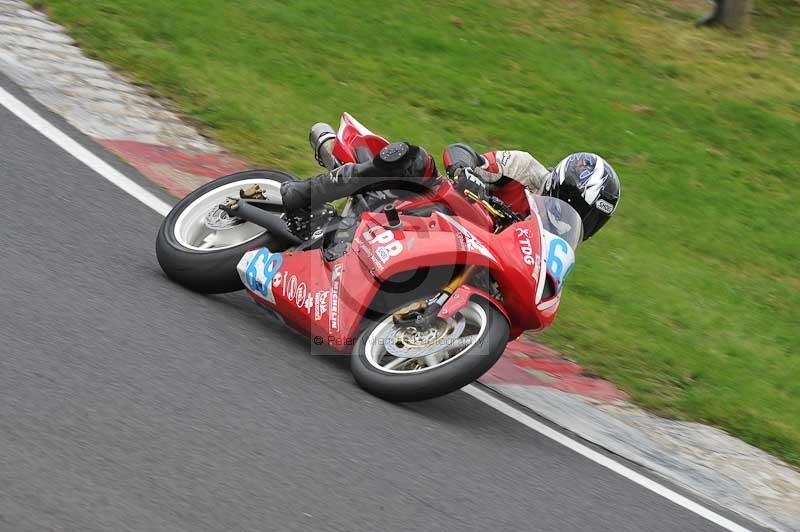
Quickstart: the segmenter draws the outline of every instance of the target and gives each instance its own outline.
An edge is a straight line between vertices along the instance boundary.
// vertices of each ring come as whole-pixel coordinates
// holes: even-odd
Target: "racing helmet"
[[[581,217],[583,225],[583,240],[590,238],[608,221],[615,211],[620,198],[620,185],[618,177],[611,165],[598,155],[586,152],[581,152],[570,155],[562,160],[552,171],[545,184],[544,195],[556,197],[570,204]]]

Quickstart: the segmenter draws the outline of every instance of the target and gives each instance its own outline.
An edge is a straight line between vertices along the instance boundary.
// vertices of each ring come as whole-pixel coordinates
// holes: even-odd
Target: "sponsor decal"
[[[394,232],[378,225],[371,227],[364,232],[356,240],[360,252],[364,254],[372,263],[377,271],[383,271],[387,262],[392,258],[402,253],[404,249],[403,244],[395,239]]]
[[[339,330],[339,297],[343,268],[343,264],[337,264],[334,268],[332,273],[330,295],[329,324],[331,329],[337,331]]]
[[[326,314],[328,309],[328,303],[329,291],[323,291],[321,292],[317,292],[314,297],[314,317],[315,321],[320,321],[324,314]]]
[[[608,215],[612,214],[614,210],[614,206],[609,202],[603,199],[598,199],[595,204],[598,210]]]
[[[468,249],[467,248],[467,243],[465,238],[463,234],[457,231],[455,234],[457,241],[459,249],[463,251]]]
[[[380,226],[373,226],[363,233],[362,237],[365,242],[372,245],[379,244],[380,246],[375,248],[375,253],[378,259],[384,264],[392,257],[399,255],[403,250],[403,246],[401,242],[395,240],[395,236],[393,231],[384,228]]]
[[[289,300],[293,300],[296,296],[298,280],[295,274],[290,277],[284,277],[283,288],[283,295]]]
[[[476,251],[493,260],[497,260],[481,241],[476,238],[470,231],[449,216],[438,212],[436,214],[446,219],[449,224],[455,229],[455,233],[460,245],[465,251]]]
[[[304,307],[307,289],[306,283],[302,282],[297,286],[296,293],[296,297],[294,298],[298,308]]]
[[[499,160],[497,161],[501,168],[505,168],[508,164],[510,162],[511,156],[512,155],[510,151],[499,151],[495,153],[500,156]]]
[[[384,267],[384,263],[380,261],[376,255],[373,252],[369,245],[359,240],[358,244],[360,252],[364,254],[370,261],[378,271],[383,271]]]
[[[381,260],[381,262],[385,264],[389,259],[390,257],[389,253],[387,249],[383,247],[378,247],[380,248],[376,248],[375,253],[377,257]]]
[[[523,255],[523,259],[526,264],[531,266],[535,265],[536,261],[533,254],[533,251],[530,239],[530,229],[519,227],[516,230],[516,234],[521,251]]]

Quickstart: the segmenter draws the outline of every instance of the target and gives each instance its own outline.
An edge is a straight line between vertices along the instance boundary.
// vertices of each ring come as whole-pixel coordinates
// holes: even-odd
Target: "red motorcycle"
[[[489,370],[502,354],[507,342],[527,330],[541,331],[552,323],[559,308],[561,289],[575,261],[575,251],[583,236],[580,216],[570,205],[558,199],[530,194],[522,186],[505,185],[496,197],[465,197],[444,177],[426,192],[371,192],[350,197],[340,214],[330,206],[302,214],[283,212],[279,191],[282,182],[297,179],[284,171],[253,170],[222,177],[201,187],[177,203],[160,227],[156,246],[159,263],[170,278],[201,293],[218,293],[244,289],[274,317],[313,339],[313,343],[351,352],[351,370],[358,384],[375,395],[393,401],[414,401],[440,396],[465,386]],[[331,153],[339,163],[368,161],[389,143],[344,113]]]

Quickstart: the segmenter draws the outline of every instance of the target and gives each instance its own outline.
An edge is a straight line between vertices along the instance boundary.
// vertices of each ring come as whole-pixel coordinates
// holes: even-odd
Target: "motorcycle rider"
[[[575,153],[566,157],[554,169],[547,169],[528,152],[513,150],[501,150],[480,154],[466,144],[457,143],[448,146],[444,151],[443,160],[448,176],[457,179],[455,187],[463,193],[466,189],[481,198],[492,192],[519,212],[527,209],[523,186],[535,194],[552,196],[567,201],[579,214],[583,220],[584,240],[595,234],[612,216],[619,201],[620,187],[618,176],[609,163],[599,156],[588,152]],[[289,211],[315,208],[339,198],[374,190],[404,190],[423,191],[436,183],[440,177],[432,157],[421,147],[402,142],[388,145],[369,162],[340,164],[328,153],[326,158],[323,146],[332,140],[332,128],[323,124],[313,126],[310,137],[318,162],[333,168],[329,171],[306,180],[282,183],[281,190],[283,205]],[[325,135],[314,134],[320,126],[324,126]]]

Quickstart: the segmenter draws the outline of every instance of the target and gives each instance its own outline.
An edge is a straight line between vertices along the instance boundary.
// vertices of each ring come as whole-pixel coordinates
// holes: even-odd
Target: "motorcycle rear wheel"
[[[466,305],[455,318],[464,320],[465,326],[456,338],[438,338],[426,331],[422,331],[423,338],[427,333],[433,342],[440,342],[442,349],[422,358],[406,358],[389,353],[386,347],[387,337],[398,346],[392,350],[399,353],[406,338],[413,341],[414,335],[409,336],[395,324],[391,313],[383,316],[361,334],[354,348],[351,358],[351,371],[357,383],[368,392],[383,399],[394,402],[409,402],[429,399],[447,394],[473,382],[491,368],[501,356],[509,339],[509,325],[505,317],[493,304],[483,298],[475,298]]]
[[[201,293],[220,293],[236,291],[243,288],[236,269],[237,264],[247,250],[266,246],[272,251],[282,251],[280,244],[263,228],[248,222],[241,223],[226,217],[217,207],[230,196],[238,197],[239,191],[257,183],[264,190],[266,198],[280,204],[280,186],[283,182],[297,180],[291,174],[274,170],[257,169],[245,171],[219,178],[200,187],[179,201],[166,216],[159,230],[156,242],[156,253],[159,264],[168,277],[191,290]],[[209,223],[216,226],[217,231],[208,227]]]

